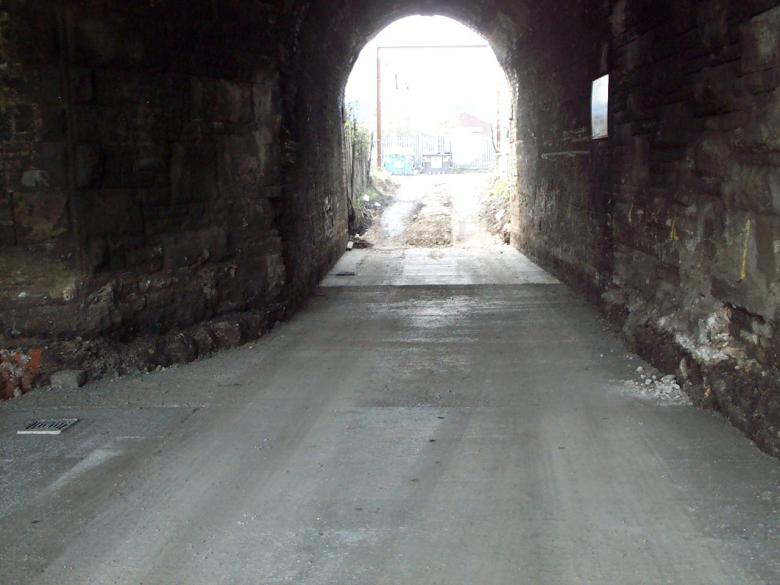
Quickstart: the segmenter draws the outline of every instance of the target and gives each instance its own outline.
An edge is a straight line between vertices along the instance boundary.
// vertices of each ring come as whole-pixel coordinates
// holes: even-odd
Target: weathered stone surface
[[[175,269],[196,264],[200,264],[211,261],[220,263],[228,254],[228,235],[226,229],[214,227],[173,236],[166,236],[163,240],[164,265],[168,269]]]
[[[14,209],[15,234],[17,242],[30,244],[50,241],[66,234],[70,227],[68,215],[68,196],[66,192],[48,191],[18,193],[14,195]]]
[[[85,371],[81,370],[61,370],[50,375],[50,384],[55,387],[66,389],[80,388],[86,383],[87,375]]]
[[[251,84],[224,80],[216,80],[208,78],[194,78],[192,84],[192,100],[194,116],[213,124],[229,123],[236,124],[249,123],[253,118],[253,99],[252,88]]]
[[[192,337],[195,343],[198,355],[207,355],[217,346],[217,342],[212,335],[210,329],[206,326],[201,326],[194,329],[192,333]]]
[[[102,147],[98,144],[81,144],[77,146],[76,155],[76,183],[78,188],[93,188],[102,186],[105,169],[104,153]]]
[[[776,192],[778,101],[775,79],[780,61],[777,2],[675,2],[681,25],[671,30],[654,28],[638,16],[646,14],[648,4],[637,0],[620,2],[620,36],[615,41],[617,58],[612,76],[612,117],[636,132],[656,126],[655,137],[632,140],[619,135],[612,181],[616,187],[613,226],[615,259],[611,289],[603,296],[610,313],[623,320],[627,337],[642,352],[688,381],[685,388],[703,405],[721,409],[736,425],[775,452],[780,452],[777,411],[778,390],[772,382],[776,366],[767,352],[778,325],[778,245]],[[660,69],[671,72],[658,85],[645,82]],[[676,50],[659,54],[660,35],[664,36],[663,44]],[[637,42],[650,33],[657,36],[652,44]]]
[[[165,338],[163,351],[165,358],[166,364],[174,364],[187,363],[192,361],[198,356],[198,348],[196,343],[192,336],[184,333],[179,333]]]
[[[216,150],[214,144],[199,145],[183,144],[175,144],[172,149],[171,167],[171,191],[173,203],[182,203],[197,200],[203,200],[215,197],[217,193]]]
[[[229,321],[220,321],[215,323],[211,327],[211,331],[216,341],[220,347],[227,348],[231,348],[238,347],[243,341],[240,323]]]
[[[774,8],[758,15],[743,24],[741,30],[741,40],[743,48],[742,68],[744,72],[750,72],[775,68],[780,68],[780,6]]]
[[[95,10],[85,9],[78,12],[78,17],[73,19],[72,44],[71,50],[76,63],[83,66],[113,66],[163,69],[166,63],[166,48],[164,23],[158,10],[151,3],[146,14],[139,15],[114,13],[102,14]]]

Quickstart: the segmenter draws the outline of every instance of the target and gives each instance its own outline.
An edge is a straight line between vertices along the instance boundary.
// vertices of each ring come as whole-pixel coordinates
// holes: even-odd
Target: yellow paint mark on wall
[[[634,203],[633,201],[628,212],[628,221],[629,225],[633,225],[633,215],[634,207]]]
[[[752,222],[750,218],[747,219],[745,230],[745,234],[743,248],[742,261],[740,275],[740,282],[743,282],[748,277],[748,263],[751,231],[752,227]]]
[[[675,216],[672,220],[670,233],[669,237],[669,241],[679,241],[679,238],[677,230],[677,222],[678,218]]]

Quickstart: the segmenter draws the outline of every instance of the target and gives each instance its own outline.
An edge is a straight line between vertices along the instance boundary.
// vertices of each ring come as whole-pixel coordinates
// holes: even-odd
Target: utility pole
[[[377,168],[382,168],[383,164],[382,133],[382,112],[381,89],[381,58],[380,53],[381,47],[377,47],[377,62],[376,67],[377,75],[376,120],[377,126],[376,130],[377,150]]]

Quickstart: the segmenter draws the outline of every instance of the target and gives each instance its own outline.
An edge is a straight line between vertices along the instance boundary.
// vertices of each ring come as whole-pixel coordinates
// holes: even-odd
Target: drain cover
[[[345,271],[341,272],[337,272],[334,276],[341,277],[351,277],[356,275],[357,274],[353,271]]]
[[[58,435],[77,423],[80,420],[76,418],[61,418],[59,419],[39,419],[28,422],[23,429],[18,430],[16,434],[25,435]]]

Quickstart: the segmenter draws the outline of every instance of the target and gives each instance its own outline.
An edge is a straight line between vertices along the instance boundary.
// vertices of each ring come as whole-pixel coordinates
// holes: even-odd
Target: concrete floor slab
[[[344,255],[322,283],[323,287],[346,286],[413,286],[491,284],[561,284],[558,280],[538,267],[516,250],[508,246],[487,246],[476,248],[403,248],[354,250]]]
[[[687,585],[777,584],[780,577],[780,463],[760,451],[719,416],[635,390],[636,366],[651,368],[629,353],[590,306],[525,260],[511,255],[489,262],[451,248],[434,259],[427,250],[397,256],[368,252],[346,256],[336,271],[358,258],[356,280],[345,283],[333,274],[297,317],[257,343],[182,367],[61,392],[36,392],[0,407],[3,489],[14,495],[0,506],[0,584],[256,584],[552,585],[661,583]],[[60,438],[17,438],[15,428],[28,416],[72,412],[84,421]],[[427,262],[448,266],[428,279]]]

